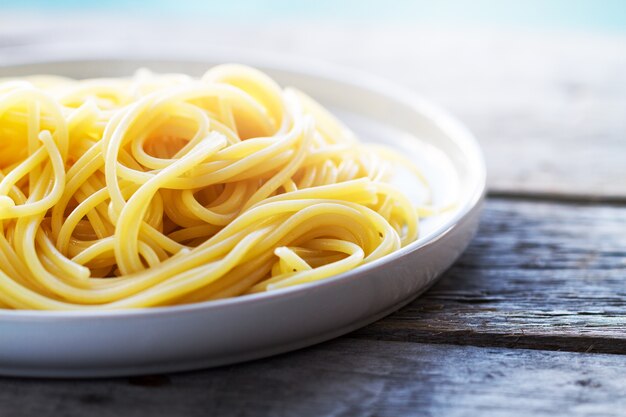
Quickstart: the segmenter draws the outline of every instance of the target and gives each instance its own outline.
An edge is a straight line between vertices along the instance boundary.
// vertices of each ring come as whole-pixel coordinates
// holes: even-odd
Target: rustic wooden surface
[[[486,206],[479,231],[469,248],[451,270],[425,295],[395,314],[356,332],[351,336],[385,340],[509,347],[587,352],[626,353],[626,207],[573,203],[544,202],[491,198]]]
[[[346,416],[408,417],[415,416],[579,416],[618,416],[626,406],[626,358],[618,355],[585,355],[566,352],[536,351],[520,349],[484,348],[359,340],[346,337],[311,348],[264,360],[207,371],[164,376],[96,381],[0,380],[0,417],[63,417],[104,416],[108,417],[163,416],[282,416],[289,417]]]
[[[162,22],[115,21],[112,31],[96,18],[59,18],[51,23],[46,16],[0,14],[0,60],[32,58],[35,51],[115,51],[186,49],[202,55],[214,47],[252,49],[327,60],[356,67],[397,80],[445,105],[470,126],[484,146],[490,173],[490,195],[478,235],[458,263],[425,295],[393,315],[338,340],[290,354],[249,363],[193,373],[95,381],[53,381],[0,378],[0,417],[41,416],[195,415],[274,416],[434,416],[517,415],[618,416],[626,413],[626,164],[626,36],[559,33],[448,31],[377,24],[343,26],[330,22],[267,25],[245,24],[233,27],[195,23],[164,31]]]

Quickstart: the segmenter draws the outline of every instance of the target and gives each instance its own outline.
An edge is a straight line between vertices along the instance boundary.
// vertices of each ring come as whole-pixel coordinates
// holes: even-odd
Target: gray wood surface
[[[513,199],[491,199],[486,206],[478,234],[460,260],[429,292],[395,314],[356,332],[353,336],[385,340],[450,343],[588,352],[626,353],[626,207],[615,206],[528,201]]]
[[[199,21],[176,25],[175,16],[161,21],[143,21],[134,15],[131,22],[118,16],[113,22],[97,17],[56,17],[0,13],[0,57],[33,56],[26,48],[41,46],[46,50],[113,54],[126,51],[150,51],[167,54],[168,50],[187,51],[200,57],[215,48],[253,50],[258,53],[279,53],[297,60],[301,57],[325,60],[363,70],[395,80],[441,103],[469,125],[483,145],[490,173],[489,182],[492,191],[507,194],[527,193],[551,196],[590,196],[600,200],[626,200],[626,77],[626,36],[551,32],[468,30],[445,31],[394,23],[347,24],[343,22],[246,22],[224,25]]]
[[[483,348],[373,341],[344,338],[301,351],[264,360],[201,372],[164,376],[94,381],[52,381],[0,379],[0,417],[55,417],[216,416],[298,416],[366,416],[370,417],[449,416],[621,416],[626,408],[626,357],[617,355],[586,354],[495,348]]]

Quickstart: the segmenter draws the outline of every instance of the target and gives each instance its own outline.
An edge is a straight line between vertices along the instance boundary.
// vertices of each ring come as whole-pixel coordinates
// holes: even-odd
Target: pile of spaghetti
[[[236,64],[214,67],[200,79],[177,74],[159,75],[141,70],[132,78],[76,80],[45,76],[0,81],[0,308],[61,310],[132,308],[184,304],[276,289],[323,279],[382,257],[417,239],[418,213],[413,203],[390,183],[401,157],[388,149],[361,144],[354,134],[312,99],[294,89],[282,89],[262,72]]]

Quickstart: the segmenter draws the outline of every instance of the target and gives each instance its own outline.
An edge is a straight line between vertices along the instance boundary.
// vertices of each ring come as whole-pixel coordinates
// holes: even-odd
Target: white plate
[[[392,255],[352,271],[313,284],[235,298],[174,307],[100,312],[49,312],[0,310],[0,375],[55,377],[102,377],[190,370],[259,358],[304,347],[342,335],[379,319],[403,306],[427,289],[461,254],[475,232],[485,188],[485,167],[477,142],[466,129],[444,112],[401,88],[360,73],[323,65],[241,54],[231,55],[216,54],[203,60],[178,57],[164,59],[128,57],[114,59],[62,60],[0,65],[0,77],[40,73],[50,73],[82,78],[88,77],[130,75],[136,68],[144,66],[159,72],[168,71],[200,74],[214,64],[231,61],[255,65],[282,84],[298,87],[327,106],[348,124],[366,141],[388,142],[404,151],[424,166],[427,175],[439,191],[435,197],[440,203],[458,191],[458,207],[446,216],[424,222],[420,239]],[[414,181],[403,185],[410,194],[420,192]]]

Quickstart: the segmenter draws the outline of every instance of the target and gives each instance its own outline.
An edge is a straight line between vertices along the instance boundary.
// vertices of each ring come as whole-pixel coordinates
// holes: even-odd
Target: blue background
[[[288,17],[317,20],[378,21],[433,25],[447,27],[512,27],[538,29],[567,29],[612,32],[626,32],[626,0],[420,0],[328,0],[306,1],[280,0],[156,0],[152,1],[108,0],[93,1],[79,0],[0,0],[0,10],[18,10],[37,11],[43,13],[85,11],[112,14],[132,12],[142,17],[162,16],[203,18],[208,17],[230,20],[282,19]]]

